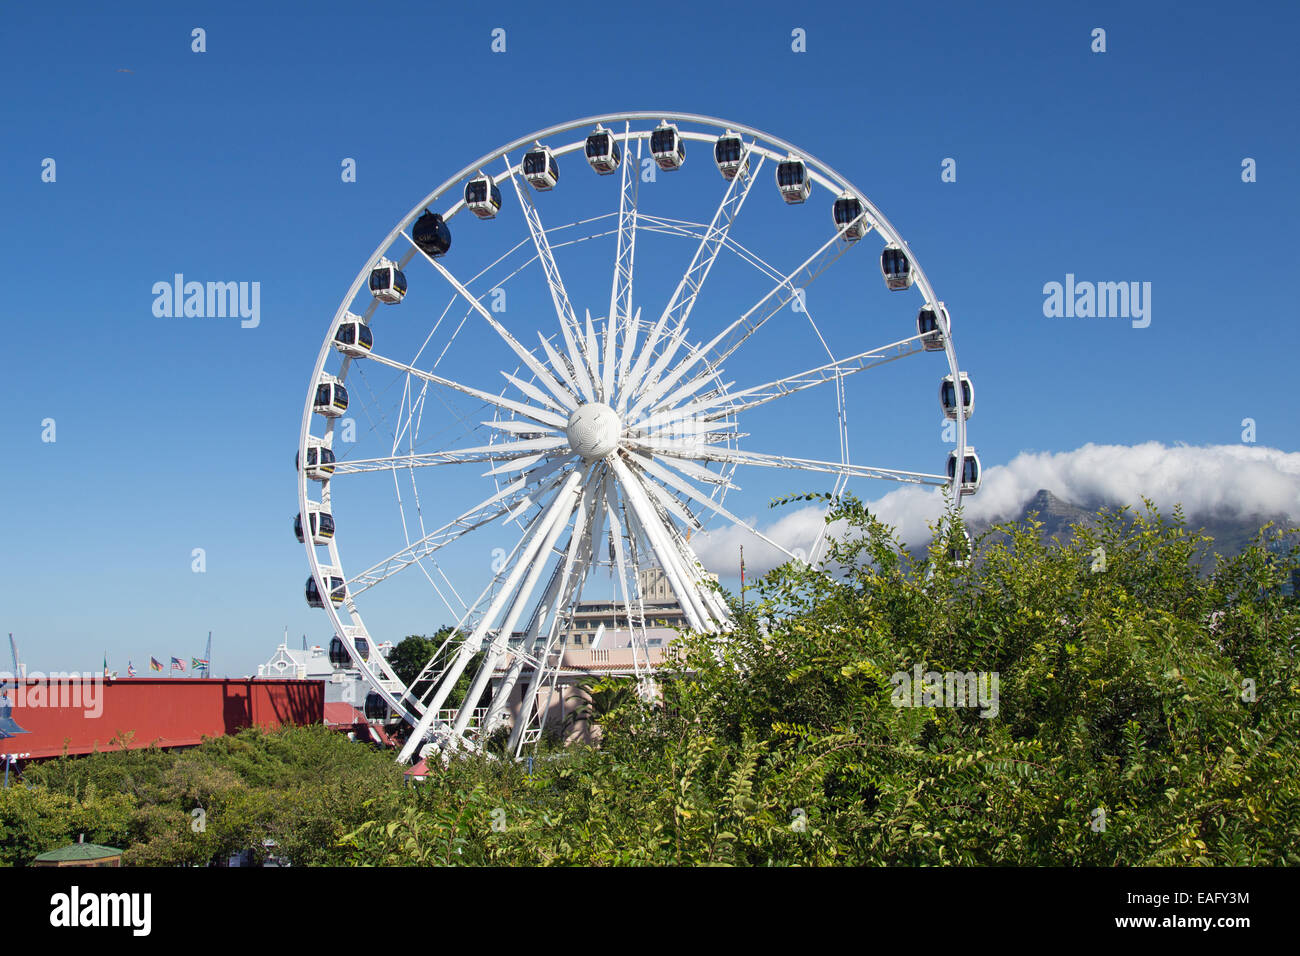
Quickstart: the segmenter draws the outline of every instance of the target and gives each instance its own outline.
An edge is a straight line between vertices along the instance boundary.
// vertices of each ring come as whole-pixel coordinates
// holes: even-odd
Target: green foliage
[[[417,679],[422,669],[432,658],[444,641],[455,632],[455,628],[445,624],[431,637],[420,635],[411,635],[396,644],[391,650],[387,659],[397,676],[408,686]]]
[[[844,529],[829,551],[833,575],[790,563],[761,580],[725,643],[699,635],[683,638],[680,670],[661,676],[663,706],[645,706],[632,694],[602,708],[600,748],[575,747],[540,762],[522,785],[501,762],[455,759],[395,819],[375,821],[349,845],[349,862],[721,865],[809,864],[1148,865],[1296,863],[1300,834],[1300,694],[1295,667],[1300,608],[1280,587],[1295,563],[1269,558],[1265,547],[1281,537],[1266,529],[1246,553],[1208,567],[1208,539],[1154,510],[1106,512],[1066,544],[1040,541],[1035,522],[1003,527],[975,542],[975,560],[953,561],[945,542],[964,539],[958,518],[943,521],[927,554],[915,558],[855,498],[833,499],[829,519]],[[895,706],[894,674],[923,670],[998,674],[998,713],[984,717],[977,708]],[[510,825],[498,831],[489,826],[493,809]]]
[[[126,849],[122,862],[128,865],[201,865],[222,861],[248,848],[264,855],[268,839],[276,845],[275,853],[299,864],[332,862],[336,842],[350,829],[364,821],[365,803],[380,794],[391,805],[400,797],[401,772],[388,754],[355,744],[319,725],[305,728],[286,728],[270,733],[252,728],[233,736],[208,740],[198,748],[171,752],[150,748],[60,758],[31,766],[25,771],[22,784],[0,792],[0,863],[23,864],[39,853],[72,842],[84,831],[88,840]]]
[[[531,766],[495,756],[435,759],[427,782],[404,787],[392,758],[316,728],[239,734],[178,755],[145,750],[52,761],[28,770],[24,784],[0,795],[1,860],[12,864],[76,837],[129,847],[127,863],[205,862],[269,838],[297,864],[410,865],[1283,865],[1300,863],[1300,692],[1300,600],[1282,587],[1300,561],[1293,533],[1266,528],[1239,557],[1210,560],[1209,539],[1155,510],[1104,512],[1066,543],[1040,540],[1035,521],[997,528],[974,543],[974,554],[955,562],[945,542],[964,539],[956,516],[942,522],[927,553],[913,557],[857,499],[814,496],[831,503],[830,574],[792,562],[753,584],[726,640],[686,634],[675,669],[657,674],[662,700],[646,704],[628,680],[590,680],[582,718],[600,723],[599,743],[540,752]],[[997,674],[997,708],[916,706],[894,686],[918,664],[922,671]],[[189,816],[196,805],[207,809],[208,829],[192,834]]]

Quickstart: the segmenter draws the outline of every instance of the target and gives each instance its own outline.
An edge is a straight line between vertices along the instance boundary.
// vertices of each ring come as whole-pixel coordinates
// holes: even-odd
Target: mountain
[[[1046,489],[1040,489],[1026,504],[1016,519],[1016,523],[1027,521],[1033,515],[1041,523],[1040,536],[1045,541],[1054,538],[1064,544],[1073,537],[1072,525],[1094,528],[1099,524],[1096,512],[1105,507],[1117,512],[1122,504],[1103,502],[1090,509],[1065,501]],[[1291,523],[1285,515],[1188,515],[1185,523],[1189,531],[1202,531],[1213,538],[1212,553],[1233,557],[1245,550],[1260,529],[1271,521],[1278,528],[1286,529]],[[973,537],[989,530],[991,523],[971,522],[968,527]],[[996,540],[1006,536],[995,532],[990,538]]]

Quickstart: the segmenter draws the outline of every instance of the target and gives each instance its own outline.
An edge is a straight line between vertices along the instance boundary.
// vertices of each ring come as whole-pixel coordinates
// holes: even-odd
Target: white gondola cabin
[[[336,460],[331,448],[320,439],[310,435],[307,440],[307,455],[306,474],[309,479],[320,482],[327,481],[334,472]],[[295,454],[295,469],[301,468],[300,455]]]
[[[837,230],[843,230],[844,237],[850,241],[855,241],[863,237],[870,228],[870,223],[865,215],[865,208],[860,199],[846,190],[833,202],[833,220]]]
[[[363,627],[344,625],[343,630],[343,636],[349,639],[358,656],[362,662],[368,662],[370,654],[370,644],[367,633]]]
[[[605,175],[610,174],[617,170],[621,161],[621,152],[613,133],[599,124],[595,131],[587,137],[585,145],[585,154],[589,163],[598,174]]]
[[[313,544],[320,546],[327,545],[334,536],[335,524],[331,513],[323,510],[317,505],[309,503],[307,525],[310,530]],[[304,527],[301,513],[294,516],[294,532],[299,543],[304,543]]]
[[[450,230],[443,217],[439,214],[426,210],[412,227],[412,240],[418,248],[431,258],[439,258],[449,251],[451,244],[451,235]]]
[[[958,411],[957,392],[951,372],[943,378],[940,387],[940,396],[941,404],[945,417],[951,420],[956,420]],[[974,404],[973,395],[973,386],[967,373],[961,372],[960,377],[962,396],[963,417],[968,420],[972,417]]]
[[[493,219],[502,206],[501,191],[492,178],[480,172],[480,174],[466,184],[464,195],[466,207],[480,219]]]
[[[811,188],[811,182],[805,163],[793,154],[790,154],[778,164],[776,170],[776,181],[782,197],[787,204],[801,204],[808,198]]]
[[[921,308],[918,313],[917,320],[917,333],[922,336],[922,344],[925,351],[944,351],[945,343],[943,328],[939,323],[938,316],[942,316],[945,325],[950,329],[950,318],[942,302],[936,308],[928,305]]]
[[[316,413],[328,418],[336,418],[341,416],[347,409],[349,402],[348,394],[346,388],[341,381],[334,376],[326,374],[321,377],[317,387],[313,409]]]
[[[748,162],[745,152],[744,146],[740,137],[728,130],[716,140],[714,150],[715,163],[725,179],[732,180],[746,167]]]
[[[559,176],[558,164],[550,149],[538,143],[523,156],[522,167],[524,177],[535,190],[548,191],[557,184]]]
[[[339,569],[327,566],[321,566],[320,571],[332,604],[339,607],[346,599],[346,588],[344,580]],[[314,577],[309,577],[306,584],[306,595],[308,606],[315,608],[324,608],[324,603]]]
[[[376,299],[385,304],[396,304],[402,302],[407,290],[407,282],[404,273],[398,268],[396,263],[386,258],[381,258],[371,272],[369,279],[369,289]]]
[[[982,475],[980,460],[974,448],[967,446],[959,487],[959,493],[964,496],[976,494],[980,486]],[[955,451],[949,454],[947,466],[947,474],[950,480],[955,476],[957,464],[957,456]]]
[[[373,348],[373,335],[364,317],[347,312],[340,323],[333,340],[334,347],[342,354],[355,358],[365,357]]]
[[[675,125],[664,121],[652,131],[650,139],[651,153],[659,168],[666,171],[678,169],[684,164],[685,154],[684,140]]]
[[[914,279],[910,263],[906,255],[898,244],[891,243],[883,249],[881,256],[881,269],[888,289],[894,291],[907,290],[913,283]]]
[[[334,636],[330,642],[328,654],[330,662],[333,668],[338,669],[342,669],[348,667],[351,662],[351,657],[344,642],[339,636]]]

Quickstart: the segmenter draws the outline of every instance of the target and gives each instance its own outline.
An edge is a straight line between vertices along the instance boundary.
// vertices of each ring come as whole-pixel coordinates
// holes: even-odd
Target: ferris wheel
[[[335,630],[331,658],[360,672],[370,687],[366,716],[410,725],[403,761],[432,747],[480,749],[493,732],[509,726],[508,749],[517,755],[543,732],[557,675],[575,665],[566,637],[585,608],[605,608],[599,639],[616,640],[645,688],[663,651],[651,646],[655,608],[645,574],[653,570],[686,628],[721,635],[733,617],[695,545],[728,534],[763,543],[778,558],[817,561],[823,539],[797,549],[760,529],[740,479],[762,489],[809,490],[805,482],[871,480],[950,488],[955,503],[979,489],[981,466],[965,430],[975,402],[972,381],[958,366],[949,315],[906,242],[862,190],[802,149],[751,127],[693,114],[630,112],[581,119],[524,136],[462,168],[416,204],[389,233],[357,274],[329,325],[311,376],[299,437],[297,533],[308,555],[307,601],[327,613]],[[872,368],[889,375],[888,394],[938,378],[940,411],[951,426],[947,463],[904,426],[889,434],[893,408],[914,406],[922,391],[869,407],[866,445],[912,452],[911,469],[860,462],[849,413],[867,405],[855,391]],[[392,637],[454,621],[455,628],[409,685],[378,652],[362,610],[381,633]],[[911,312],[895,295],[910,290],[921,298]],[[942,352],[947,368],[937,369],[923,356]]]

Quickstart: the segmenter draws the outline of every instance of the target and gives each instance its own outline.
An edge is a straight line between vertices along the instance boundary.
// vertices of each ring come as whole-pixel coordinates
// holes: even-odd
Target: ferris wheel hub
[[[602,403],[583,404],[571,415],[566,430],[571,449],[588,461],[598,460],[607,456],[617,448],[622,430],[622,423],[618,415],[609,405]]]

